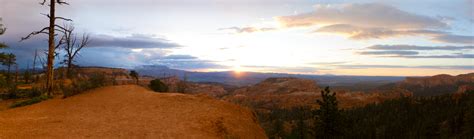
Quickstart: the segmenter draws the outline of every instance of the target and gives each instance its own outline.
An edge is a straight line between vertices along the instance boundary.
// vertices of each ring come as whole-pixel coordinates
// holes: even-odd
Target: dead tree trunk
[[[56,4],[60,4],[60,5],[64,4],[68,5],[69,4],[60,0],[49,0],[50,4],[48,5],[50,8],[50,13],[46,15],[49,19],[49,27],[46,27],[39,31],[34,32],[30,33],[27,37],[22,38],[22,40],[26,40],[32,36],[39,34],[48,34],[49,38],[48,39],[48,51],[47,56],[46,87],[47,92],[46,95],[51,96],[53,92],[54,78],[54,66],[53,68],[55,53],[56,55],[55,51],[61,44],[61,40],[56,46],[55,43],[55,30],[62,31],[67,31],[62,27],[60,26],[55,24],[56,19],[61,19],[67,21],[73,21],[71,20],[66,18],[60,17],[56,17],[55,12]],[[44,1],[39,4],[44,5],[46,2],[46,0],[42,0]],[[56,29],[56,27],[58,28],[60,29]],[[61,29],[63,30],[58,30]]]
[[[50,0],[50,11],[49,32],[48,47],[47,66],[47,78],[46,82],[47,94],[49,96],[51,96],[53,91],[54,73],[53,62],[54,64],[54,59],[55,47],[54,49],[55,43],[55,35],[54,31],[55,25],[55,11],[56,1],[54,0]]]
[[[33,62],[33,67],[32,72],[33,78],[33,82],[35,82],[36,77],[35,79],[36,75],[36,61],[38,56],[37,53],[37,48],[35,51],[35,54]]]

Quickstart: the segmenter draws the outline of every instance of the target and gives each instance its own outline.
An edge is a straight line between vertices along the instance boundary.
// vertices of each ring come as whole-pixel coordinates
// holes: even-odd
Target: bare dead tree
[[[49,5],[50,10],[49,14],[42,14],[49,18],[49,27],[44,27],[43,29],[31,33],[27,36],[20,40],[24,40],[28,39],[33,36],[40,34],[46,34],[49,36],[48,41],[48,49],[47,66],[47,70],[46,88],[47,92],[46,95],[51,96],[53,91],[54,73],[54,69],[53,65],[54,61],[55,53],[56,48],[60,46],[56,45],[55,44],[55,35],[56,37],[55,31],[64,32],[66,31],[66,29],[56,24],[56,20],[71,21],[73,20],[62,17],[57,17],[55,13],[57,3],[59,5],[69,5],[69,4],[61,0],[49,0]],[[44,5],[45,5],[47,1],[48,0],[44,0],[39,4]],[[61,40],[60,43],[58,44],[61,44]]]
[[[63,48],[66,52],[65,56],[64,54],[65,59],[64,59],[63,63],[67,65],[67,67],[66,74],[68,78],[71,78],[72,74],[71,74],[73,66],[74,66],[75,59],[83,48],[88,46],[90,43],[90,36],[87,34],[83,34],[81,40],[78,40],[77,36],[74,32],[74,27],[71,23],[70,25],[65,25],[66,30],[63,37],[64,39],[64,43]]]
[[[16,56],[14,54],[10,53],[11,54],[6,54],[4,60],[2,61],[2,65],[7,66],[7,81],[10,82],[11,80],[11,67],[14,65],[16,65]]]

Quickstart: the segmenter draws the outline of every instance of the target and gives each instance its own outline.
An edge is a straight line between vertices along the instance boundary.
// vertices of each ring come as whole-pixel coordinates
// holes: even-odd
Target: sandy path
[[[65,99],[53,99],[34,105],[3,111],[0,112],[0,138],[26,138],[37,137],[60,138],[135,138],[221,138],[226,137],[249,138],[265,138],[264,130],[260,128],[252,114],[249,110],[241,108],[235,105],[205,97],[176,94],[160,94],[151,92],[139,86],[127,85],[125,86],[118,86],[101,88],[79,95]]]

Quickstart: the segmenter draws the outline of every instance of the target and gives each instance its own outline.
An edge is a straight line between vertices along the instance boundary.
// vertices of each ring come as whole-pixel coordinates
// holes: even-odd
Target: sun
[[[232,69],[233,72],[236,77],[241,77],[243,73],[243,70],[241,66],[234,66]]]

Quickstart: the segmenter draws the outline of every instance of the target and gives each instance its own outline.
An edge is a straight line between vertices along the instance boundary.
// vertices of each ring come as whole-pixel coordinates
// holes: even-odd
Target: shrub
[[[63,92],[64,98],[71,96],[76,95],[85,91],[101,87],[111,84],[112,84],[111,81],[108,80],[104,74],[101,74],[97,73],[92,75],[87,79],[80,79],[73,81],[71,85],[69,86],[63,86],[61,87]]]
[[[97,74],[92,74],[94,75],[90,76],[89,80],[91,87],[91,88],[95,88],[104,86],[108,84],[108,81],[105,75],[103,74],[95,73]]]
[[[26,98],[30,98],[40,96],[42,94],[42,90],[38,88],[26,89],[17,89],[17,87],[15,86],[11,86],[7,88],[6,93],[4,93],[0,94],[0,99],[9,99]]]
[[[166,92],[168,91],[168,87],[162,82],[158,79],[154,79],[156,80],[152,80],[149,85],[149,88],[156,92]]]
[[[0,88],[3,88],[8,86],[6,78],[6,76],[2,74],[0,74]]]
[[[42,101],[52,98],[45,95],[40,95],[42,96],[35,97],[28,100],[17,102],[11,105],[10,108],[14,108],[19,107],[30,105],[41,102]]]

